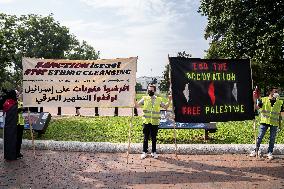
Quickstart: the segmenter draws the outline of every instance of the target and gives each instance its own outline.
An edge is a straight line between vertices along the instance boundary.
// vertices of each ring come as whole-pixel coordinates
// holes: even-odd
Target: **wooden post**
[[[115,107],[114,114],[114,116],[118,116],[118,107]]]
[[[256,125],[256,119],[254,119],[253,122],[254,133],[255,143],[255,147],[257,144],[257,138]],[[258,158],[258,150],[259,150],[256,146],[256,158]]]
[[[137,108],[134,108],[134,116],[138,116],[138,112]]]
[[[132,108],[131,119],[129,127],[128,139],[128,143],[127,158],[127,165],[128,163],[130,150],[131,136],[131,132],[133,125],[133,116],[134,108]]]
[[[256,131],[257,133],[256,128],[256,120],[254,116],[253,124],[254,134],[255,142],[256,150],[255,148],[256,154],[256,158],[258,158],[258,151],[259,149],[257,147],[257,136]],[[253,98],[253,102],[254,114],[256,110],[256,104],[255,104],[256,102],[254,100],[254,95]],[[252,91],[253,89],[253,85],[254,87],[252,76],[251,61],[250,64],[251,73],[252,87]]]
[[[175,147],[175,154],[176,158],[178,158],[177,153],[177,144],[176,135],[177,137],[176,130],[176,122],[174,121],[173,125],[174,123],[174,133]],[[172,88],[171,85],[172,87],[171,74],[171,68],[169,59],[169,55],[168,54],[168,58],[169,72],[170,86],[171,96],[173,94],[172,92]],[[174,114],[174,108],[172,103],[172,111]]]
[[[204,129],[205,133],[204,138],[205,141],[209,139],[209,130]]]
[[[95,116],[99,116],[98,109],[98,107],[95,107]]]
[[[127,158],[127,165],[128,163],[130,150],[131,138],[131,130],[133,126],[133,117],[135,105],[134,103],[132,108],[131,106],[131,118],[129,128],[128,139],[128,143]],[[132,102],[136,101],[136,97],[134,95],[134,100],[133,98]],[[118,107],[117,109],[117,115],[118,113]],[[138,55],[137,58],[138,60]],[[135,82],[136,84],[136,81]],[[135,94],[136,96],[136,93]]]
[[[175,154],[176,158],[178,158],[177,153],[177,144],[176,140],[177,142],[176,137],[176,124],[174,120],[174,131],[175,145]]]
[[[58,111],[57,115],[61,115],[61,107],[58,107]]]

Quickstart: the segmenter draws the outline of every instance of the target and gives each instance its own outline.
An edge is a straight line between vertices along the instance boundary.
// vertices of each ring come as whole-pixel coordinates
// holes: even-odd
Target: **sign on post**
[[[221,59],[216,60],[187,58],[181,57],[170,57],[171,77],[172,87],[173,103],[175,115],[175,121],[183,123],[206,123],[213,122],[236,121],[254,119],[254,115],[252,93],[252,86],[250,61],[246,59],[237,60]]]
[[[25,107],[40,107],[47,106],[62,107],[66,106],[81,107],[133,107],[134,105],[135,90],[136,78],[137,57],[132,57],[130,58],[104,59],[102,60],[67,60],[23,58],[22,62],[23,66],[23,102]]]

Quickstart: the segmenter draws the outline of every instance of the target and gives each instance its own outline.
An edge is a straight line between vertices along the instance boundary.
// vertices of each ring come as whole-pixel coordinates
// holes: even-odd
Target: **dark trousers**
[[[143,152],[148,152],[148,144],[149,136],[151,136],[152,144],[152,152],[156,152],[157,132],[158,134],[158,125],[147,124],[143,124],[143,132],[144,136],[143,145]]]
[[[20,153],[22,141],[23,132],[24,128],[24,125],[17,125],[17,135],[16,150],[16,154],[19,155]]]

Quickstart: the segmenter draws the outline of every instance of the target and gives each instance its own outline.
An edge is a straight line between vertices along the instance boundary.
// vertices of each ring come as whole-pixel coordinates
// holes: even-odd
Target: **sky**
[[[70,33],[74,34],[80,41],[85,40],[97,50],[101,53],[100,58],[107,59],[133,57],[138,56],[137,77],[144,76],[161,76],[168,61],[168,56],[176,56],[178,52],[186,52],[197,58],[203,58],[209,46],[209,42],[204,39],[204,32],[207,22],[206,17],[202,16],[197,12],[199,5],[199,0],[0,0],[0,12],[7,14],[19,15],[36,14],[46,16],[52,13],[56,21],[70,29]]]

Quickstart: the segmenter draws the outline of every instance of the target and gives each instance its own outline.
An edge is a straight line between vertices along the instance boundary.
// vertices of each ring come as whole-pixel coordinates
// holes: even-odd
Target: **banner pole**
[[[177,146],[176,133],[176,124],[174,120],[174,131],[175,145],[175,154],[176,158],[178,158],[177,153]]]
[[[257,146],[257,138],[256,123],[256,119],[254,114],[253,124],[254,133],[255,145],[256,146]],[[254,85],[252,75],[252,71],[251,60],[250,63],[251,77],[252,85],[252,89],[254,92]],[[256,109],[256,105],[255,107],[256,103],[255,105],[256,102],[254,102],[254,95],[253,97],[253,103],[254,113],[255,113]],[[258,159],[258,152],[259,148],[258,150],[257,147],[255,148],[256,154],[256,159]]]
[[[177,153],[177,142],[176,135],[177,137],[176,130],[176,123],[174,118],[173,122],[174,126],[174,133],[175,149],[175,157],[178,158]],[[171,69],[170,62],[169,58],[170,58],[168,53],[168,59],[169,73],[170,87],[171,95],[173,94],[172,92],[172,88],[171,73]],[[172,111],[174,115],[174,108],[172,103]]]
[[[32,140],[33,151],[34,157],[35,159],[35,150],[34,137],[33,133],[31,120],[30,117],[30,110],[28,106],[28,118],[30,131]]]
[[[134,113],[135,103],[133,107],[131,107],[131,118],[129,128],[128,138],[128,142],[127,157],[127,163],[128,165],[129,157],[130,150],[131,138],[131,130],[133,126],[133,119]],[[136,73],[137,71],[137,63],[138,57],[137,55],[136,64]],[[136,101],[136,92],[133,100],[133,102]],[[135,84],[136,82],[136,76],[135,78]]]
[[[257,139],[256,126],[256,119],[253,120],[254,136],[255,140],[255,146],[257,143]],[[256,158],[258,158],[258,150],[256,147]]]
[[[3,124],[4,122],[3,127],[3,136],[2,134],[3,138],[3,149],[2,147],[3,151],[3,156],[4,158],[5,150],[5,122],[6,112],[5,114],[3,110]]]
[[[131,118],[129,128],[128,139],[128,143],[127,158],[127,165],[128,163],[130,150],[131,136],[131,130],[133,126],[133,117],[134,107],[132,107],[131,110]]]

